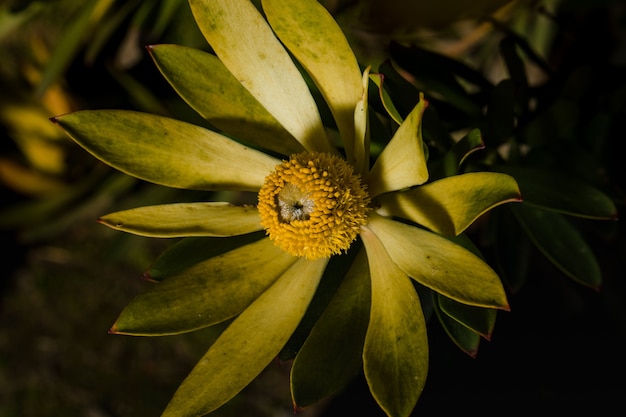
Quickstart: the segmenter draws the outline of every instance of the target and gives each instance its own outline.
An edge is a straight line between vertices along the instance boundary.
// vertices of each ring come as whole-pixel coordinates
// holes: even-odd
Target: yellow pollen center
[[[278,165],[273,172],[268,175],[258,195],[258,208],[262,224],[270,238],[278,247],[295,256],[303,256],[309,259],[319,259],[347,251],[351,244],[355,240],[361,226],[367,224],[370,199],[358,175],[354,174],[353,168],[343,159],[328,153],[304,152],[290,156],[289,160]]]

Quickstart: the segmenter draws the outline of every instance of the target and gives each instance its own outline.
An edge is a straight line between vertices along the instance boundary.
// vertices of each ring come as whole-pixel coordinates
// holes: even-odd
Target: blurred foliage
[[[0,229],[10,248],[3,255],[10,273],[3,277],[0,365],[0,415],[155,415],[163,406],[181,379],[202,352],[195,339],[215,336],[202,334],[163,342],[163,347],[102,336],[128,299],[139,291],[138,283],[115,284],[121,275],[140,274],[164,245],[97,231],[90,223],[105,211],[155,203],[186,200],[192,196],[149,185],[114,172],[77,149],[47,119],[80,108],[127,108],[168,115],[202,125],[204,121],[179,99],[160,76],[142,47],[150,43],[174,43],[207,50],[184,0],[139,1],[87,0],[14,1],[0,2],[0,188]],[[430,149],[430,170],[435,178],[462,172],[489,170],[513,174],[523,190],[524,204],[496,208],[467,234],[501,276],[515,298],[527,285],[533,290],[538,261],[544,271],[605,292],[610,311],[626,325],[621,285],[614,277],[623,276],[625,247],[621,223],[613,221],[624,208],[624,169],[619,153],[626,107],[626,12],[620,1],[556,0],[476,3],[473,10],[449,6],[450,1],[439,2],[439,9],[414,3],[420,19],[391,7],[389,2],[323,1],[338,18],[365,64],[373,64],[399,115],[404,117],[415,104],[418,91],[424,91],[431,105],[425,113],[424,134]],[[128,398],[124,381],[135,377],[155,384]],[[136,369],[132,366],[155,367],[159,354],[183,363],[168,369]],[[455,331],[456,323],[442,321],[444,331],[461,347],[476,343],[462,340]],[[434,299],[433,310],[440,318],[449,306],[444,299]],[[63,315],[32,319],[30,311],[61,311]],[[87,345],[71,343],[82,331],[95,335]],[[558,303],[573,291],[569,286],[558,286],[562,294],[549,302]],[[78,370],[55,356],[73,357],[83,368]],[[384,97],[372,97],[372,107],[390,106]],[[54,385],[65,377],[83,388]],[[108,243],[107,251],[95,247],[96,235]],[[96,371],[106,381],[84,375]],[[34,343],[27,331],[39,332]],[[81,277],[62,282],[67,274]],[[120,381],[118,370],[108,366],[126,370]],[[254,415],[273,415],[267,409]],[[97,272],[98,280],[84,279]],[[23,378],[12,379],[26,368]],[[385,130],[374,121],[371,128]],[[618,327],[616,337],[625,336]]]

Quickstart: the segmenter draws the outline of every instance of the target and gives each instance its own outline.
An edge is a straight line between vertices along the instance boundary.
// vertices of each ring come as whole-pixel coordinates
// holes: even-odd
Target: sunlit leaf
[[[354,108],[363,95],[361,72],[355,56],[342,31],[328,11],[316,0],[262,0],[263,9],[272,28],[280,39],[311,76],[323,96],[333,115],[343,140],[348,161],[353,162],[354,123]]]
[[[148,49],[160,71],[181,97],[202,116],[214,126],[242,141],[287,155],[302,151],[302,147],[250,93],[228,70],[216,56],[196,49],[175,45],[153,45]]]
[[[509,310],[505,292],[497,274],[481,259],[469,251],[445,238],[431,232],[373,214],[371,213],[368,226],[381,241],[392,260],[408,275],[423,285],[450,298],[465,304]]]
[[[520,201],[519,189],[514,179],[509,175],[485,172],[476,172],[446,177],[431,183],[402,192],[390,193],[381,196],[377,199],[381,205],[379,213],[408,219],[439,233],[449,235],[456,235],[462,232],[483,214],[494,207],[509,202]]]
[[[191,0],[189,2],[198,26],[210,45],[227,68],[288,132],[308,150],[336,152],[327,139],[316,105],[302,76],[286,51],[275,36],[268,24],[251,2],[247,0],[213,0],[209,1]]]
[[[400,126],[392,138],[374,164],[367,178],[368,191],[372,197],[387,192],[422,184],[428,179],[428,174],[422,136],[422,130],[421,126],[422,116],[427,104],[422,95],[418,104]]]
[[[370,231],[368,227],[362,229],[361,235],[366,249],[371,278],[371,302],[370,319],[366,335],[363,354],[363,364],[365,375],[373,397],[389,417],[407,417],[414,407],[424,387],[428,370],[428,346],[425,321],[418,296],[408,276],[391,259],[386,251],[384,243],[379,240],[374,232]]]
[[[191,267],[154,285],[151,289],[139,295],[127,305],[112,328],[111,333],[138,335],[153,335],[176,334],[194,330],[221,322],[240,313],[297,260],[279,248],[268,239],[263,239],[202,262]]]
[[[100,222],[114,229],[149,237],[221,236],[223,237],[250,233],[262,229],[258,212],[253,206],[237,206],[227,203],[210,203],[183,203],[148,206],[112,213],[99,218]]]
[[[326,263],[326,259],[310,261],[300,257],[276,282],[239,315],[210,348],[180,386],[164,412],[163,417],[203,415],[216,409],[232,398],[255,378],[276,356],[295,328],[305,312],[314,293]]]
[[[265,176],[281,161],[267,155],[244,146],[212,131],[177,120],[138,112],[115,110],[85,110],[54,118],[72,139],[102,161],[123,172],[154,183],[179,188],[209,190],[221,189],[234,190],[258,190],[263,184]]]

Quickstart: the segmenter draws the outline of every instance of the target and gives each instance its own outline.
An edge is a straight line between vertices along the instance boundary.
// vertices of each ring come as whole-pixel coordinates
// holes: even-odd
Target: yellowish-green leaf
[[[479,334],[466,326],[447,314],[441,309],[439,304],[435,301],[434,306],[434,310],[441,325],[446,333],[457,347],[470,356],[475,357],[478,351],[481,339]]]
[[[422,94],[419,102],[400,126],[375,163],[367,178],[368,190],[372,197],[386,192],[393,191],[422,184],[428,180],[428,173],[421,128],[422,116],[427,104]]]
[[[410,220],[441,234],[450,235],[457,235],[461,233],[483,214],[494,207],[508,202],[521,201],[520,192],[516,182],[513,178],[505,174],[486,172],[476,172],[447,177],[422,186],[405,191],[382,195],[377,199],[381,206],[379,213],[388,216],[394,216]]]
[[[354,111],[354,131],[353,160],[350,161],[355,168],[355,172],[363,176],[368,173],[370,161],[370,143],[368,100],[368,95],[369,75],[370,67],[367,67],[363,74],[362,84],[363,94],[358,102]]]
[[[110,333],[137,335],[161,335],[182,333],[219,323],[240,313],[296,261],[296,258],[281,250],[268,239],[262,239],[197,264],[177,274],[164,279],[131,301],[125,308],[112,328]]]
[[[508,310],[509,308],[504,289],[498,276],[484,261],[464,248],[437,234],[412,226],[382,217],[372,212],[368,226],[381,241],[392,260],[409,276],[423,285],[454,300],[470,305]]]
[[[370,79],[375,83],[378,88],[379,92],[380,100],[388,114],[398,125],[401,125],[403,120],[387,91],[383,88],[384,78],[384,74],[370,74]]]
[[[361,367],[363,344],[369,320],[370,292],[370,284],[369,273],[365,251],[360,251],[329,305],[317,322],[294,360],[291,371],[291,391],[295,407],[306,407],[341,389],[357,374]]]
[[[348,161],[353,162],[354,121],[353,117],[356,103],[361,99],[363,92],[360,69],[357,60],[340,28],[328,11],[316,0],[263,0],[262,5],[271,26],[281,40],[308,72],[321,92],[331,111],[338,127],[345,146]]]
[[[196,49],[175,45],[156,45],[149,48],[150,53],[160,71],[181,97],[202,116],[217,128],[245,142],[286,155],[303,151],[302,147],[268,112],[228,70],[216,56]]]
[[[479,334],[486,339],[490,339],[495,323],[497,312],[498,311],[494,309],[471,306],[457,302],[441,295],[442,294],[436,294],[437,304],[445,314],[467,328]]]
[[[276,356],[298,324],[305,312],[315,291],[328,259],[312,261],[300,257],[275,283],[238,316],[211,347],[180,386],[164,412],[163,417],[201,416],[215,410],[233,397],[254,379]]]
[[[263,184],[265,177],[280,161],[261,152],[253,150],[212,131],[187,123],[164,117],[131,111],[115,110],[86,110],[68,114],[54,119],[73,140],[102,161],[125,173],[150,182],[177,188],[209,190],[258,190]]]
[[[308,150],[336,152],[327,139],[316,104],[303,78],[287,52],[275,36],[265,20],[249,0],[189,0],[190,6],[200,30],[220,59],[229,70],[284,128]]]
[[[428,345],[425,320],[417,293],[409,277],[392,260],[385,249],[384,245],[368,227],[363,227],[361,235],[366,249],[371,278],[371,303],[370,320],[366,336],[363,354],[363,363],[365,376],[373,396],[389,417],[406,417],[411,413],[424,387],[428,370]]]
[[[114,229],[144,236],[165,238],[195,236],[205,236],[224,237],[244,234],[254,232],[262,229],[258,212],[253,206],[235,206],[229,203],[219,202],[207,202],[205,203],[181,203],[142,207],[113,213],[104,216],[99,219],[100,222]]]

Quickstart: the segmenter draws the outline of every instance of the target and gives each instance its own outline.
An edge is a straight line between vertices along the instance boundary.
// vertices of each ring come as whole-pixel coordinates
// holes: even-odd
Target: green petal
[[[190,6],[200,30],[219,58],[229,70],[284,128],[308,150],[336,152],[327,139],[316,104],[301,74],[262,16],[249,0],[213,0],[209,1],[189,0]]]
[[[142,207],[113,213],[104,216],[99,219],[100,222],[114,229],[143,236],[165,238],[195,236],[203,236],[224,237],[245,234],[261,230],[260,219],[256,208],[249,206],[234,206],[229,203],[214,202],[206,203],[181,203]]]
[[[422,184],[427,181],[428,177],[421,126],[422,116],[426,108],[427,103],[421,94],[419,102],[400,126],[375,163],[367,178],[368,190],[372,197],[387,192]]]
[[[309,261],[300,257],[277,281],[236,318],[230,326],[226,329],[198,363],[178,389],[162,416],[165,417],[203,415],[216,409],[232,398],[256,377],[276,356],[298,324],[304,314],[315,291],[328,259]]]
[[[519,189],[514,179],[508,175],[488,172],[476,172],[446,177],[428,184],[405,191],[382,195],[377,198],[382,207],[378,212],[386,216],[395,216],[413,221],[438,233],[449,235],[459,235],[479,217],[487,211],[503,203],[521,200]]]
[[[202,116],[214,126],[245,142],[286,155],[303,151],[302,147],[250,93],[242,85],[227,69],[216,56],[196,49],[175,45],[156,45],[149,48],[152,57],[161,72],[181,97]]]
[[[366,336],[363,355],[365,376],[373,396],[389,417],[401,417],[409,415],[417,402],[425,384],[428,367],[428,346],[425,321],[418,296],[409,278],[391,259],[387,253],[383,244],[368,227],[363,227],[361,234],[367,253],[372,285],[370,320]]]
[[[212,131],[190,124],[172,119],[138,112],[118,110],[99,110],[74,112],[54,119],[73,140],[102,161],[123,172],[141,179],[163,185],[178,188],[208,190],[258,190],[263,184],[265,176],[279,164],[279,160],[244,146]]]
[[[194,330],[221,322],[241,312],[295,262],[296,258],[284,252],[266,238],[215,257],[195,265],[173,276],[168,277],[156,284],[148,291],[136,297],[125,308],[111,330],[112,333],[136,335],[154,335],[175,334]]]
[[[311,76],[331,110],[344,142],[348,161],[353,163],[353,142],[355,137],[354,124],[354,111],[356,103],[361,99],[363,93],[361,72],[357,60],[340,28],[328,11],[316,0],[263,0],[262,5],[270,24],[280,39]]]
[[[497,274],[481,259],[462,247],[434,233],[382,217],[374,213],[370,215],[368,227],[373,231],[383,244],[392,260],[407,274],[421,284],[452,299],[465,304],[509,310],[505,292]]]
[[[291,371],[291,389],[295,407],[304,407],[314,403],[344,387],[360,371],[363,345],[369,319],[370,293],[369,272],[365,252],[361,251],[357,256],[329,305],[317,322],[294,360]]]

